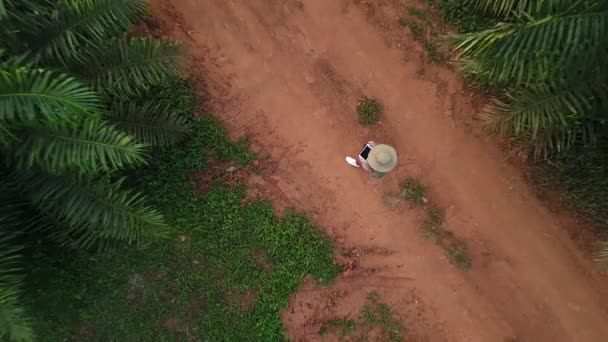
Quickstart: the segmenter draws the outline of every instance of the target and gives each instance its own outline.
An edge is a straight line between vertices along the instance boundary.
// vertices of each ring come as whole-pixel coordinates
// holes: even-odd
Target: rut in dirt
[[[479,133],[470,122],[476,99],[464,88],[461,78],[447,67],[426,65],[420,45],[410,39],[397,21],[412,2],[393,0],[366,1],[288,0],[284,1],[155,0],[155,12],[168,36],[184,41],[194,58],[187,69],[205,79],[212,109],[227,124],[233,137],[249,136],[255,148],[269,153],[277,163],[274,173],[253,178],[251,185],[280,206],[293,206],[309,213],[345,251],[358,250],[349,258],[353,263],[331,288],[321,289],[308,285],[295,295],[283,318],[289,334],[296,340],[318,340],[320,327],[331,318],[357,315],[371,291],[376,291],[407,327],[410,340],[501,341],[506,339],[528,341],[603,341],[608,334],[606,281],[560,226],[563,222],[537,200],[518,169],[509,164],[493,141]],[[384,194],[395,190],[405,176],[412,176],[424,182],[434,202],[446,209],[446,227],[467,242],[474,266],[466,273],[451,265],[441,250],[418,232],[421,219],[419,211],[396,212],[385,205]],[[369,139],[394,145],[400,153],[400,166],[380,181],[344,164],[344,155],[356,153],[361,144]],[[357,125],[354,113],[357,99],[365,95],[380,98],[386,107],[381,123],[368,129]]]

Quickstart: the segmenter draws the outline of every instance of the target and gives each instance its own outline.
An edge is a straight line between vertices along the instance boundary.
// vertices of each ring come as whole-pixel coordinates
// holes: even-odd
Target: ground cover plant
[[[67,339],[111,341],[151,340],[184,341],[192,340],[273,341],[284,339],[279,313],[287,305],[289,294],[294,291],[305,276],[310,275],[322,284],[330,283],[340,270],[332,261],[332,245],[320,231],[302,215],[292,212],[279,219],[274,215],[271,203],[255,200],[245,201],[245,189],[238,184],[226,184],[218,181],[201,194],[192,180],[192,174],[213,171],[207,168],[211,163],[234,161],[243,166],[256,158],[244,145],[230,142],[225,136],[221,124],[208,113],[192,120],[192,136],[189,141],[157,152],[147,168],[135,170],[129,177],[133,186],[147,195],[150,201],[167,219],[169,239],[140,248],[124,248],[109,256],[92,255],[72,261],[56,251],[48,251],[34,260],[53,254],[51,265],[38,263],[28,282],[32,286],[34,325],[41,341],[58,341]],[[195,103],[186,82],[178,82],[156,92],[158,97],[182,95],[177,109],[191,113],[195,110]]]

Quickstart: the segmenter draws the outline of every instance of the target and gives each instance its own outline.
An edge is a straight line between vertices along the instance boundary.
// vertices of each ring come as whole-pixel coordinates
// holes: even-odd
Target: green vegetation
[[[187,143],[173,146],[158,152],[148,168],[135,170],[129,178],[135,187],[147,195],[150,201],[167,219],[169,240],[157,242],[138,248],[124,248],[109,256],[93,255],[73,261],[56,250],[47,250],[35,258],[36,263],[29,282],[32,286],[35,326],[42,341],[85,340],[114,341],[188,341],[192,340],[227,341],[276,341],[284,339],[280,311],[287,306],[289,293],[295,290],[305,276],[310,275],[323,284],[330,282],[340,271],[332,261],[332,246],[316,227],[298,213],[288,213],[281,219],[276,218],[269,203],[246,198],[242,186],[225,184],[218,180],[209,187],[206,181],[222,177],[203,177],[209,173],[228,172],[223,168],[208,166],[235,161],[245,166],[256,157],[245,146],[228,141],[220,123],[207,114],[193,120],[192,137]],[[191,113],[196,110],[194,97],[188,94],[187,83],[179,81],[157,89],[156,96],[183,95],[176,99],[180,111]],[[50,266],[44,259],[55,260]]]
[[[368,294],[366,303],[363,307],[357,321],[347,318],[338,318],[329,320],[323,324],[319,332],[322,337],[334,332],[341,341],[346,337],[353,337],[348,340],[363,341],[369,341],[369,335],[372,330],[379,329],[381,334],[381,340],[392,342],[402,341],[405,333],[405,329],[399,320],[394,317],[390,308],[387,304],[380,302],[380,297],[377,292],[372,292]]]
[[[497,22],[496,18],[486,16],[479,12],[471,10],[470,5],[473,1],[451,0],[426,0],[430,3],[434,2],[441,11],[444,20],[455,28],[461,33],[465,32],[480,31],[494,26]]]
[[[443,53],[440,50],[437,44],[433,42],[424,42],[423,45],[424,50],[425,48],[427,58],[429,62],[437,64],[442,63],[446,61],[448,57]]]
[[[1,211],[0,216],[0,304],[3,310],[0,316],[0,338],[11,340],[31,340],[33,336],[27,313],[21,305],[22,255],[31,253],[42,244],[53,244],[56,249],[91,249],[107,251],[118,243],[138,244],[166,235],[166,225],[160,213],[148,206],[142,194],[127,187],[121,173],[131,168],[143,165],[150,151],[147,145],[171,145],[188,135],[189,126],[185,119],[172,111],[170,104],[163,103],[146,94],[156,84],[176,73],[181,53],[179,44],[156,39],[134,37],[126,34],[145,13],[144,0],[30,1],[0,0],[0,156],[4,162],[0,168]]]
[[[368,301],[362,310],[360,318],[363,322],[363,326],[367,327],[367,331],[368,331],[375,327],[380,327],[383,339],[390,342],[402,341],[405,329],[398,319],[394,318],[389,306],[387,304],[380,302],[380,297],[375,291],[368,294]],[[363,336],[367,337],[367,332],[365,332]]]
[[[608,32],[608,8],[606,1],[593,1],[553,3],[536,6],[534,1],[520,6],[513,2],[507,3],[489,0],[472,3],[471,8],[488,16],[508,21],[483,31],[455,35],[450,38],[460,55],[464,72],[505,84],[508,91],[486,108],[480,116],[488,130],[510,135],[531,146],[536,156],[547,156],[556,152],[563,152],[578,143],[589,142],[602,135],[608,104],[605,90],[608,85],[608,53],[605,49]],[[562,40],[562,35],[570,37],[565,44]]]
[[[488,0],[469,2],[465,5],[448,0],[439,3],[449,21],[457,25],[462,33],[449,38],[459,54],[462,70],[471,78],[500,90],[493,101],[479,115],[488,130],[511,137],[514,143],[528,147],[533,157],[544,160],[552,183],[556,178],[566,190],[566,198],[581,211],[586,214],[603,230],[607,230],[608,190],[606,183],[608,163],[606,126],[608,109],[608,52],[605,48],[608,41],[608,2],[604,0],[553,2],[523,2]]]
[[[406,26],[409,28],[414,40],[420,42],[426,53],[427,60],[431,63],[438,64],[446,62],[448,58],[448,56],[441,48],[437,39],[437,33],[429,23],[430,15],[431,11],[427,8],[410,7],[408,10],[409,17],[400,18],[398,23],[402,26]],[[429,31],[425,36],[425,27]]]
[[[413,205],[420,205],[424,203],[425,199],[425,189],[419,181],[412,177],[407,177],[400,185],[400,197],[405,200],[408,204]]]
[[[324,336],[331,332],[335,332],[340,339],[344,338],[345,336],[354,335],[357,325],[357,323],[353,320],[345,318],[336,318],[329,320],[323,324],[319,331],[319,335]]]
[[[409,18],[402,18],[398,21],[401,26],[405,26],[409,27],[411,33],[413,38],[418,41],[422,41],[423,39],[423,35],[424,31],[421,25],[421,24],[414,20]]]
[[[430,14],[429,10],[425,8],[411,7],[409,8],[408,9],[408,14],[410,15],[426,21],[430,18]]]
[[[465,242],[461,239],[455,236],[455,234],[444,227],[444,212],[441,208],[431,205],[426,210],[426,217],[422,224],[422,229],[425,235],[430,238],[433,238],[436,242],[445,252],[447,258],[461,269],[466,270],[472,266],[472,261],[468,255]]]
[[[378,122],[383,111],[383,106],[379,99],[367,97],[362,97],[358,102],[356,110],[358,117],[358,121],[361,125],[366,126],[374,124]]]
[[[426,237],[432,239],[443,249],[448,260],[463,270],[469,269],[472,265],[472,261],[467,251],[466,243],[445,227],[445,214],[443,209],[429,202],[426,196],[426,191],[424,187],[419,181],[412,177],[406,177],[400,184],[398,193],[386,193],[384,197],[385,204],[394,209],[399,207],[404,201],[409,209],[424,205],[425,213],[425,218],[421,224],[420,229]]]

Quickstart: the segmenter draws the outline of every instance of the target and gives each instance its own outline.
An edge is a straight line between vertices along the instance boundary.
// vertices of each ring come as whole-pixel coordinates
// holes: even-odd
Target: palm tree
[[[535,156],[547,157],[567,150],[573,146],[595,141],[599,138],[606,138],[606,124],[608,120],[608,0],[549,0],[472,0],[468,2],[469,8],[480,11],[484,14],[505,21],[483,31],[450,36],[459,54],[459,59],[463,70],[504,86],[507,90],[502,98],[496,99],[481,112],[480,116],[486,127],[492,131],[506,134],[531,145]],[[597,257],[598,261],[608,263],[608,241],[600,244],[601,250]]]
[[[459,53],[459,60],[464,71],[506,86],[508,90],[502,98],[494,100],[480,115],[486,127],[492,131],[510,135],[531,144],[536,156],[547,156],[556,152],[563,152],[578,142],[590,142],[602,133],[607,118],[608,95],[608,0],[552,1],[479,0],[469,2],[469,6],[486,14],[506,21],[484,31],[455,35],[450,38]]]
[[[175,143],[189,132],[187,120],[172,113],[170,105],[145,97],[152,87],[176,73],[182,51],[177,43],[148,38],[131,37],[126,34],[145,13],[144,0],[0,0],[0,157],[4,162],[0,167],[0,339],[31,340],[34,336],[21,304],[19,255],[24,235],[35,233],[66,247],[104,249],[118,242],[139,242],[164,235],[166,226],[160,214],[146,205],[142,195],[125,187],[119,171],[145,163],[148,147]]]

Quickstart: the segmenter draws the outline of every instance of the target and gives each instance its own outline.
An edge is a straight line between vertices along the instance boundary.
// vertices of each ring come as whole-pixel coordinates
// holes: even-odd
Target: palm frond
[[[41,59],[64,61],[69,58],[77,57],[80,49],[87,46],[97,46],[105,40],[118,36],[132,28],[135,21],[145,14],[146,7],[144,0],[64,0],[56,3],[51,13],[39,19],[38,27],[26,37],[32,42],[30,48],[34,55]]]
[[[21,247],[17,245],[15,239],[17,232],[21,229],[20,222],[17,217],[20,212],[15,204],[4,201],[2,201],[0,209],[0,339],[14,341],[32,341],[34,337],[30,321],[26,314],[25,309],[21,303],[23,300],[21,296],[22,270],[20,263],[20,251]]]
[[[580,0],[466,0],[465,3],[469,8],[477,10],[484,14],[500,18],[506,18],[512,16],[516,16],[522,13],[532,16],[543,16],[561,13],[577,5],[587,7],[594,3],[597,3],[597,0],[582,1]]]
[[[182,139],[190,132],[190,128],[185,117],[178,114],[171,110],[169,106],[159,104],[154,101],[149,101],[141,105],[133,103],[118,102],[112,109],[112,113],[111,120],[115,122],[121,128],[133,135],[140,141],[153,146],[174,144]]]
[[[595,260],[600,263],[606,265],[608,265],[608,241],[603,241],[599,243],[598,242],[599,248],[599,250],[596,255]]]
[[[137,143],[133,137],[100,120],[87,119],[73,123],[48,123],[44,125],[37,124],[23,130],[14,144],[8,149],[12,158],[11,162],[19,169],[24,170],[35,166],[52,173],[59,173],[71,170],[83,173],[117,170],[133,165],[145,163],[144,145]]]
[[[95,89],[104,92],[110,92],[113,96],[123,97],[138,94],[168,77],[177,73],[180,60],[183,56],[181,46],[177,43],[151,38],[126,38],[113,41],[103,47],[90,50],[84,53],[83,62],[75,64],[75,72],[79,73],[84,79],[90,80]]]
[[[502,23],[491,29],[474,33],[455,35],[448,38],[454,45],[461,59],[471,59],[476,61],[491,78],[499,82],[510,82],[515,85],[527,84],[548,79],[559,73],[585,54],[597,56],[599,50],[604,49],[604,43],[608,34],[608,9],[596,9],[596,11],[586,11],[579,14],[573,14],[558,16],[551,16],[538,20],[529,20],[522,23]]]
[[[588,141],[594,139],[594,133],[592,121],[600,119],[591,117],[591,113],[603,113],[608,107],[608,83],[590,81],[578,84],[542,84],[516,91],[512,94],[508,94],[505,100],[496,99],[486,106],[479,116],[486,128],[491,131],[523,139],[532,144],[536,155],[545,157],[552,151],[563,152],[579,140]]]
[[[145,205],[143,195],[131,190],[127,190],[122,187],[123,179],[115,181],[108,176],[95,177],[85,176],[68,177],[48,175],[47,177],[38,177],[27,187],[30,198],[34,206],[40,210],[51,215],[60,222],[64,223],[64,231],[56,233],[55,237],[68,236],[72,239],[62,239],[81,248],[88,248],[93,246],[97,243],[111,241],[115,242],[124,241],[130,243],[134,241],[141,242],[165,236],[166,232],[166,225],[161,215],[155,210]]]
[[[100,101],[95,92],[78,80],[65,74],[26,66],[7,65],[2,65],[0,72],[0,121],[5,124],[9,121],[27,121],[43,117],[52,120],[67,120],[81,115],[94,116],[103,108]]]
[[[6,1],[4,0],[0,0],[0,19],[2,19],[6,16],[8,12],[7,11],[6,6],[4,2]]]

